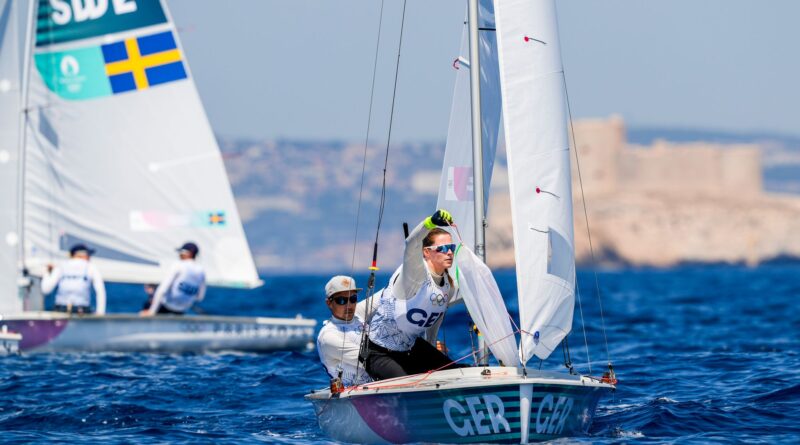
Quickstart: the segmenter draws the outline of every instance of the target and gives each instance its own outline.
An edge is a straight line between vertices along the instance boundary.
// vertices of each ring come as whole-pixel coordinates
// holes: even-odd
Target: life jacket
[[[364,367],[358,363],[362,335],[365,325],[361,318],[357,314],[352,321],[347,322],[333,318],[325,321],[317,339],[317,349],[322,363],[331,378],[338,377],[340,369],[342,372],[342,382],[345,387],[367,383],[371,380]]]
[[[80,258],[73,258],[60,265],[60,278],[57,285],[57,291],[55,297],[55,304],[65,306],[69,305],[86,307],[90,306],[91,300],[91,291],[93,280],[88,260]]]
[[[430,274],[413,297],[407,300],[397,299],[392,291],[393,281],[382,294],[378,307],[370,322],[369,338],[374,343],[389,350],[398,351],[407,351],[411,349],[417,338],[425,336],[427,330],[443,319],[450,300],[453,287],[450,277],[445,273],[445,278],[441,286],[437,285]]]
[[[202,266],[191,260],[185,260],[180,262],[178,272],[165,296],[163,304],[169,309],[176,312],[184,312],[191,308],[197,298],[200,288],[205,283],[205,274]]]

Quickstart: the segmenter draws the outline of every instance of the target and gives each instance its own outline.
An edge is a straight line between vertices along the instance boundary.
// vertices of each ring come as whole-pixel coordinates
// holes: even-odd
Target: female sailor
[[[447,356],[432,345],[448,307],[458,300],[456,287],[448,272],[452,264],[456,246],[449,232],[440,227],[452,225],[452,218],[448,212],[440,209],[417,226],[406,239],[403,264],[393,275],[387,288],[382,292],[370,324],[367,346],[364,352],[366,370],[373,379],[378,380],[397,377],[451,367],[456,367]]]

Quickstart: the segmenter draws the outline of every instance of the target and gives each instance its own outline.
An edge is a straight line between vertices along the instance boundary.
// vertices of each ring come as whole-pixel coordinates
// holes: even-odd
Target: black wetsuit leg
[[[391,378],[402,377],[411,373],[406,369],[409,353],[407,352],[393,351],[389,350],[369,341],[368,344],[368,351],[366,352],[365,369],[370,376],[375,380],[382,380]]]
[[[459,366],[453,366],[452,361],[449,357],[437,349],[427,341],[421,338],[417,338],[414,345],[411,350],[409,356],[409,371],[414,374],[427,372],[432,370],[449,369],[454,368]]]
[[[158,308],[157,314],[179,315],[183,315],[185,313],[181,312],[173,311],[169,309],[166,306],[162,305]]]
[[[451,359],[422,338],[418,338],[410,351],[392,351],[374,344],[370,341],[368,354],[366,360],[365,368],[368,374],[375,380],[380,380],[427,372],[432,370],[445,369],[451,369],[466,366],[453,363]]]

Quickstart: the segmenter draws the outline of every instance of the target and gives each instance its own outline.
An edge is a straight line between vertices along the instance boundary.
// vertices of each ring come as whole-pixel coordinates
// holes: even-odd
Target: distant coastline
[[[800,181],[800,137],[759,133],[731,133],[692,129],[626,128],[621,118],[577,120],[575,126],[597,262],[592,263],[585,237],[581,202],[576,202],[576,250],[580,266],[663,267],[702,264],[767,264],[800,262],[800,246],[792,234],[800,232]],[[245,228],[259,269],[281,273],[312,273],[367,268],[374,242],[383,146],[369,146],[354,266],[353,246],[364,142],[293,140],[257,141],[222,138],[220,143]],[[387,185],[387,205],[379,246],[379,262],[386,272],[399,265],[402,248],[401,222],[415,223],[434,208],[444,142],[415,142],[392,147]],[[494,267],[513,268],[513,252],[510,245],[510,219],[502,201],[493,196],[489,206],[488,261]],[[495,167],[492,192],[498,197],[505,193],[505,157],[501,149]],[[691,174],[683,183],[694,187],[675,191],[670,175],[676,172]],[[671,174],[660,157],[668,157],[677,152]],[[586,175],[592,170],[609,180],[601,184]],[[692,158],[696,152],[712,167],[700,167]],[[663,188],[649,170],[666,177]],[[613,165],[612,174],[603,175],[603,165]],[[636,173],[646,182],[637,185]]]

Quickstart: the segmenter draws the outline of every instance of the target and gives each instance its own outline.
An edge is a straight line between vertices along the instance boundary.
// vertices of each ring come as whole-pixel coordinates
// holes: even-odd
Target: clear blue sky
[[[800,0],[557,0],[563,56],[574,117],[594,117],[620,113],[631,126],[687,127],[733,131],[768,131],[800,136],[800,25]],[[230,0],[223,2],[207,0],[169,0],[169,4],[200,93],[216,133],[236,137],[364,140],[380,0]],[[393,137],[396,141],[445,140],[455,70],[450,65],[457,54],[466,1],[462,0],[408,0]],[[373,127],[375,139],[385,137],[402,1],[386,0]]]

